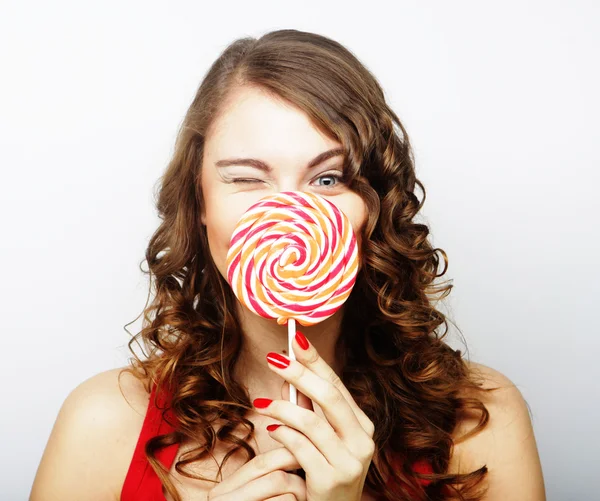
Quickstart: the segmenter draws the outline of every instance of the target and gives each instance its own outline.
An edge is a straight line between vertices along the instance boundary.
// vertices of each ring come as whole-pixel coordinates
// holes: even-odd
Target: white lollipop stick
[[[295,354],[292,347],[292,343],[296,333],[296,327],[294,319],[289,319],[288,323],[288,348],[289,358],[292,360],[296,360]],[[289,388],[290,402],[297,404],[297,392],[296,387],[289,383]]]

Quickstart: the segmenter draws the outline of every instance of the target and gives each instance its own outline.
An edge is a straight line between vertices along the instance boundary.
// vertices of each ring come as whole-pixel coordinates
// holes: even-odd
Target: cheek
[[[367,220],[367,206],[363,199],[357,194],[353,193],[351,198],[338,206],[348,217],[351,223],[357,242],[359,253],[362,246],[362,240],[361,236],[363,227]]]
[[[229,211],[224,207],[215,207],[210,208],[213,210],[207,210],[206,227],[209,246],[211,255],[215,264],[225,279],[226,277],[226,259],[230,240],[235,228],[237,221],[235,211]]]
[[[227,270],[226,263],[230,240],[235,230],[238,221],[251,205],[259,200],[261,195],[253,194],[250,196],[229,196],[223,193],[213,193],[213,197],[209,201],[206,206],[206,223],[208,241],[211,255],[215,264],[225,279],[227,276]]]
[[[358,240],[360,237],[360,233],[367,219],[367,208],[365,203],[359,195],[353,193],[351,197],[350,197],[337,205],[348,217],[352,225],[355,234]]]

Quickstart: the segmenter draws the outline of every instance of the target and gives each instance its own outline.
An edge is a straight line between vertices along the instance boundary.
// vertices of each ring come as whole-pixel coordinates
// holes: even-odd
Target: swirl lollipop
[[[251,311],[265,318],[275,319],[279,325],[288,325],[288,345],[290,357],[294,358],[291,344],[295,333],[295,321],[307,327],[318,323],[333,315],[347,299],[354,285],[358,268],[358,252],[356,239],[347,216],[332,203],[317,195],[304,192],[290,191],[263,198],[249,208],[238,221],[230,242],[227,258],[227,277],[235,295]],[[290,401],[296,402],[296,389],[290,384]]]

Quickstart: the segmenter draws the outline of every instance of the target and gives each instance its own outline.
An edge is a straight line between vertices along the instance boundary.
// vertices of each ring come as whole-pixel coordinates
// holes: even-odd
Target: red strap
[[[418,460],[412,463],[412,471],[419,473],[424,473],[426,474],[433,473],[433,469],[430,463],[424,460]],[[387,482],[387,486],[393,490],[397,483],[394,479],[390,476]],[[401,482],[410,495],[416,494],[412,488],[404,482]],[[433,481],[426,479],[418,479],[419,482],[425,487]],[[399,458],[398,462],[401,460]]]
[[[146,459],[144,450],[146,441],[152,437],[165,434],[173,431],[174,427],[162,418],[162,409],[168,401],[168,395],[163,391],[158,392],[158,396],[156,406],[154,401],[157,387],[153,384],[145,418],[123,487],[120,498],[121,501],[133,501],[141,499],[149,501],[165,501],[160,480]],[[158,451],[155,456],[166,468],[170,468],[176,455],[179,444],[173,444]],[[169,408],[165,415],[170,422],[175,422]]]

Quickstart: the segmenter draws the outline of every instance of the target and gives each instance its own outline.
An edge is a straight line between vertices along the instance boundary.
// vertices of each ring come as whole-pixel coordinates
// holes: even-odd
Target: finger
[[[292,360],[280,354],[271,352],[267,354],[268,365],[270,369],[278,374],[319,405],[331,425],[344,441],[349,440],[353,437],[365,435],[365,431],[347,400],[335,385],[318,375],[298,360]]]
[[[312,400],[301,392],[297,390],[297,405],[303,408],[311,410],[315,410]],[[290,386],[288,382],[284,381],[282,386],[281,393],[281,399],[290,401],[290,394],[289,390]]]
[[[265,408],[256,408],[256,411],[280,421],[285,425],[301,436],[296,437],[294,444],[306,448],[304,458],[305,462],[310,462],[313,468],[324,468],[330,466],[337,468],[346,464],[349,455],[351,457],[351,452],[342,441],[335,431],[327,421],[312,411],[302,408],[286,400],[274,400]],[[300,457],[296,449],[288,447],[286,442],[286,448],[290,450],[304,468]],[[290,436],[287,430],[283,430],[284,436]]]
[[[339,467],[344,465],[336,465],[335,467],[328,462],[322,453],[318,450],[310,439],[302,433],[294,429],[287,426],[279,426],[276,430],[268,432],[271,437],[284,445],[284,447],[292,452],[305,472],[307,480],[310,478],[327,478],[335,473],[339,473]],[[350,457],[353,459],[348,452],[345,457]]]
[[[297,475],[285,472],[281,470],[276,470],[265,475],[255,479],[235,490],[219,496],[214,497],[211,491],[208,499],[211,501],[238,501],[242,499],[245,501],[260,501],[284,494],[293,494],[298,501],[306,501],[306,485],[304,480]]]
[[[325,415],[320,407],[308,397],[301,392],[297,390],[297,405],[303,408],[311,410],[315,412],[319,416],[326,420]],[[285,400],[290,401],[290,394],[289,390],[290,386],[287,381],[283,381],[282,389],[281,394],[281,399]]]
[[[298,331],[297,335],[294,339],[292,345],[297,360],[308,368],[315,374],[336,387],[345,398],[365,432],[372,438],[374,431],[374,425],[370,419],[358,405],[335,371],[327,364],[319,354],[314,346],[300,333],[304,341],[305,340],[308,347],[304,350],[298,342]]]
[[[268,474],[273,471],[280,470],[294,470],[301,467],[294,455],[284,447],[279,447],[258,455],[246,463],[235,472],[214,487],[211,491],[211,495],[221,495],[236,490],[255,479]]]

